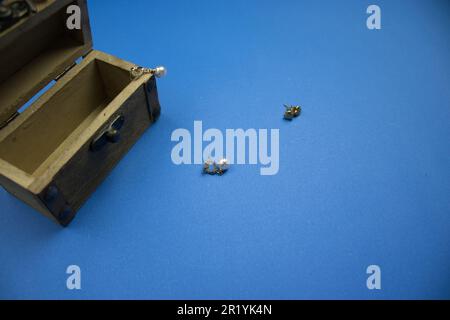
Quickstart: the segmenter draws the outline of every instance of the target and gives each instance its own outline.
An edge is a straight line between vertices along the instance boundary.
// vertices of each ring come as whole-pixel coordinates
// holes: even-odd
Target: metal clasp
[[[91,143],[90,149],[95,152],[101,149],[108,143],[115,143],[119,142],[120,138],[120,131],[125,121],[124,115],[118,115],[113,121],[106,130],[105,130],[94,139]]]

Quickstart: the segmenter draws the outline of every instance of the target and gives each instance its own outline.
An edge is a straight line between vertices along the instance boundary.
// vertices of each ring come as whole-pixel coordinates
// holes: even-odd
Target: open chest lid
[[[58,77],[75,64],[76,60],[90,52],[92,48],[92,39],[87,8],[86,0],[27,0],[20,2],[31,9],[29,14],[8,27],[0,31],[0,129],[18,114],[18,110],[40,91],[46,87],[50,82]],[[2,4],[4,10],[10,8],[14,0],[5,0]],[[78,29],[76,19],[78,14],[81,22]],[[68,21],[71,23],[69,28]],[[73,5],[78,7],[69,7]]]

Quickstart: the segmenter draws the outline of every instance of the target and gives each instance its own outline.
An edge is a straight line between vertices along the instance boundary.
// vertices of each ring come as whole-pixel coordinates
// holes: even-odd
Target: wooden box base
[[[83,61],[71,69],[42,96],[15,120],[0,131],[0,184],[9,192],[64,226],[68,225],[83,203],[142,134],[158,118],[160,111],[155,78],[151,75],[145,75],[132,81],[129,70],[135,65],[99,51],[91,51]]]

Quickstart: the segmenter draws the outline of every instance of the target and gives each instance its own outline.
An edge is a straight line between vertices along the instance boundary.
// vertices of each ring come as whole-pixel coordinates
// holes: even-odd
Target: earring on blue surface
[[[285,105],[283,106],[287,109],[286,110],[284,114],[284,119],[289,120],[291,120],[296,117],[300,116],[302,110],[300,106],[293,106]]]
[[[217,164],[214,160],[209,159],[204,162],[203,169],[203,173],[206,174],[212,175],[216,175],[216,174],[220,176],[224,174],[228,171],[230,166],[228,160],[226,159],[221,159]]]

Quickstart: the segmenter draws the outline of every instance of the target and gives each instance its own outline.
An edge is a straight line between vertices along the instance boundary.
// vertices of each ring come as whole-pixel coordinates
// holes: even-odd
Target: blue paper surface
[[[382,30],[366,29],[367,9],[371,1],[200,1],[90,0],[89,8],[95,48],[146,67],[165,65],[170,73],[158,82],[162,117],[138,142],[81,209],[72,224],[64,230],[2,190],[0,194],[0,298],[77,299],[92,298],[137,299],[365,299],[450,298],[450,6],[448,1],[376,1],[382,10]],[[260,165],[235,165],[222,177],[201,175],[202,165],[175,165],[171,159],[173,131],[182,127],[192,132],[196,119],[207,129],[280,129],[279,172],[273,176],[260,176]],[[66,267],[77,264],[82,270],[82,290],[66,289]],[[382,290],[368,290],[366,267],[378,264],[382,271]],[[301,104],[304,113],[291,123],[282,119],[285,104]]]

